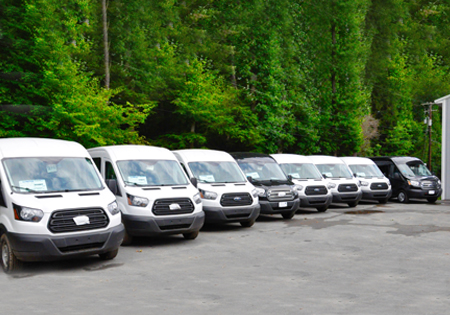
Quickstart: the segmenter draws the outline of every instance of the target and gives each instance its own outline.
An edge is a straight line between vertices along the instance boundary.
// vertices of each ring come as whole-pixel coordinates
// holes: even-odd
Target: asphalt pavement
[[[65,314],[315,314],[447,314],[450,304],[450,203],[438,201],[435,205],[417,201],[409,204],[390,203],[383,205],[363,201],[356,208],[334,205],[325,213],[319,213],[314,210],[300,209],[292,220],[284,220],[278,215],[260,217],[252,228],[243,228],[236,224],[204,227],[196,240],[185,240],[181,235],[156,239],[140,238],[131,246],[121,247],[118,256],[113,260],[105,262],[93,257],[67,261],[34,263],[26,264],[21,272],[11,275],[0,272],[0,309],[3,314],[47,314],[56,312]]]

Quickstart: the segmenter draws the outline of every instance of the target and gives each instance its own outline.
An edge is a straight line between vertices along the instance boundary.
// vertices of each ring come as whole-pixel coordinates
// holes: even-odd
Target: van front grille
[[[109,219],[107,215],[103,209],[99,208],[88,208],[86,209],[80,209],[58,210],[53,212],[51,216],[48,224],[48,228],[51,232],[56,233],[60,233],[82,231],[88,230],[99,229],[107,227],[109,223]],[[76,221],[75,221],[77,217],[81,217],[83,216],[89,219],[83,218],[82,222],[77,225]]]
[[[371,190],[383,190],[388,189],[388,187],[387,183],[381,182],[377,182],[379,183],[372,183],[370,187]]]
[[[230,193],[226,194],[223,194],[219,203],[223,206],[247,206],[252,204],[253,200],[249,193]]]
[[[340,184],[338,187],[338,191],[341,192],[354,192],[358,190],[358,188],[356,184]]]
[[[324,186],[308,186],[305,190],[305,194],[308,195],[323,195],[328,193],[328,191],[326,187]]]
[[[185,214],[194,212],[195,208],[193,202],[188,198],[169,198],[165,199],[156,199],[153,205],[152,212],[156,215],[172,215]]]
[[[292,191],[288,189],[270,189],[268,193],[268,200],[271,201],[290,201],[294,199],[294,195]]]

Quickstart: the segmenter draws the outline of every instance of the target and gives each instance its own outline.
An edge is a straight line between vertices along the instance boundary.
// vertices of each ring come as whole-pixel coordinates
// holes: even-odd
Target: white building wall
[[[450,94],[435,101],[435,103],[442,103],[442,154],[441,179],[443,192],[441,198],[443,200],[450,200]]]

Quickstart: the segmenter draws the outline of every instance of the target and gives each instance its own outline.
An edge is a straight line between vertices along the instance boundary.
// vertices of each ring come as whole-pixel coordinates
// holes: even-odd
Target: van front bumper
[[[164,235],[188,233],[200,230],[204,223],[205,217],[205,213],[203,211],[187,216],[172,216],[168,218],[163,216],[159,217],[140,216],[134,215],[122,214],[122,220],[125,226],[127,233],[132,236],[149,236]]]
[[[338,193],[340,192],[334,193],[333,191],[333,198],[332,202],[335,203],[340,203],[359,202],[362,198],[362,193],[363,192],[359,191],[354,193],[353,192],[349,193]]]
[[[121,224],[104,231],[93,231],[89,233],[72,233],[72,235],[67,235],[62,236],[54,235],[26,234],[7,232],[14,254],[19,260],[26,261],[47,261],[79,257],[106,253],[118,249],[124,237],[124,226]]]
[[[259,200],[261,207],[261,214],[279,214],[295,212],[298,210],[300,202],[300,198],[298,198],[291,201],[284,201],[287,205],[285,208],[284,206],[280,207],[280,206],[283,201],[278,201]]]
[[[300,207],[310,207],[314,208],[319,207],[328,206],[331,204],[333,197],[331,194],[327,194],[329,195],[302,196],[301,198]]]
[[[428,189],[418,188],[411,188],[407,190],[408,197],[411,198],[421,199],[432,198],[436,198],[440,197],[442,193],[442,189],[440,188],[432,188]]]
[[[363,189],[363,194],[362,199],[369,200],[378,200],[389,199],[392,195],[392,190],[370,190],[364,191]]]
[[[238,207],[229,207],[225,208],[221,207],[212,207],[204,206],[203,209],[206,215],[206,223],[221,223],[244,222],[248,222],[256,220],[260,213],[260,204],[256,204],[252,206]]]

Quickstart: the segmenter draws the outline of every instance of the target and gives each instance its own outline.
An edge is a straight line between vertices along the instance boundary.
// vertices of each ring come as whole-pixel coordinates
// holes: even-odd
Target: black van
[[[441,183],[438,177],[432,174],[421,160],[415,157],[371,157],[371,158],[390,181],[392,186],[392,196],[397,198],[399,202],[406,203],[408,202],[410,198],[423,199],[427,199],[429,203],[434,203],[442,193]]]
[[[285,174],[279,165],[270,155],[259,153],[251,153],[246,152],[242,153],[230,153],[235,159],[247,178],[257,188],[261,210],[260,214],[281,214],[284,219],[292,219],[299,207],[300,200],[296,186]]]

